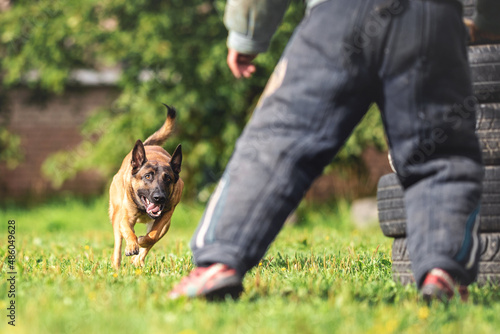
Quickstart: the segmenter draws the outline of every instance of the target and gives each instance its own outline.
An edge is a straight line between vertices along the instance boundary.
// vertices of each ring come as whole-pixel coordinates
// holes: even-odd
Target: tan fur
[[[121,261],[121,253],[122,239],[126,240],[125,255],[132,256],[132,263],[137,266],[143,266],[145,258],[152,246],[162,238],[169,229],[173,212],[180,200],[184,184],[178,174],[182,157],[180,144],[173,154],[175,161],[172,161],[172,156],[160,146],[171,133],[175,118],[175,112],[173,108],[168,107],[169,114],[163,126],[145,141],[144,145],[139,141],[131,152],[125,157],[119,170],[113,178],[110,189],[109,215],[113,226],[115,243],[112,261],[115,268],[119,268]],[[165,194],[165,203],[161,205],[162,209],[159,217],[150,217],[157,212],[147,213],[145,199],[153,201],[153,196],[157,193]],[[147,223],[147,235],[137,237],[134,230],[135,223]],[[144,163],[141,159],[141,152],[145,152]],[[177,167],[177,173],[171,172]],[[140,167],[136,161],[141,161]],[[168,179],[172,182],[164,182]]]

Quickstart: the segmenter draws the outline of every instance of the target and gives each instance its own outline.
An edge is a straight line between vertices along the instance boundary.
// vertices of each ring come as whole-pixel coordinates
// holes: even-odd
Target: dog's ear
[[[145,164],[147,160],[146,158],[146,154],[144,146],[141,140],[137,140],[137,141],[132,152],[132,158],[131,163],[133,171],[132,170],[133,174],[134,174]]]
[[[170,160],[170,165],[175,174],[177,174],[177,175],[181,172],[182,154],[182,148],[180,144],[179,144],[172,155],[171,162]]]

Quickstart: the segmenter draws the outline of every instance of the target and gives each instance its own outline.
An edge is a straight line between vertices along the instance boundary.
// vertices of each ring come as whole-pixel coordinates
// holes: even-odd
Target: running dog
[[[126,240],[125,256],[133,256],[132,263],[136,266],[143,266],[145,258],[152,246],[162,238],[169,229],[173,212],[180,200],[184,184],[179,175],[181,170],[182,154],[181,144],[177,146],[172,156],[161,147],[172,131],[176,115],[175,109],[166,105],[168,112],[167,117],[162,127],[147,139],[144,143],[138,139],[133,149],[124,159],[120,169],[114,177],[110,187],[109,215],[114,231],[114,249],[112,261],[115,268],[119,268],[121,261],[122,238]],[[146,235],[137,237],[134,231],[135,223],[143,223],[147,225]]]

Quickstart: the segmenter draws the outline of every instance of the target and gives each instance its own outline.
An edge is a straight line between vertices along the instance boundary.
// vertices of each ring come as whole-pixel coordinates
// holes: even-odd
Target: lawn
[[[477,333],[497,333],[500,326],[500,288],[471,286],[471,299],[466,304],[453,300],[449,305],[435,304],[428,306],[420,301],[415,288],[394,283],[391,276],[391,239],[384,237],[377,225],[363,229],[356,229],[349,219],[349,206],[345,203],[317,206],[303,204],[298,211],[299,224],[285,227],[260,264],[245,277],[245,293],[238,302],[211,303],[201,300],[169,300],[166,295],[170,288],[192,269],[189,241],[204,208],[198,204],[181,203],[175,213],[171,229],[149,255],[144,268],[135,268],[126,262],[118,272],[109,265],[113,244],[112,229],[107,217],[107,199],[85,201],[71,199],[30,208],[12,207],[1,209],[0,251],[2,279],[0,283],[0,333],[191,333]],[[12,286],[7,280],[11,271],[8,255],[8,220],[15,220],[15,298],[8,297]],[[7,307],[15,300],[15,327],[10,326]],[[144,230],[138,226],[138,235]]]

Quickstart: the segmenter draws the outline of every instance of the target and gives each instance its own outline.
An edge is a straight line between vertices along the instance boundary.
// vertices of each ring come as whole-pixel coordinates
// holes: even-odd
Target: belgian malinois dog
[[[110,187],[110,194],[109,213],[114,232],[114,251],[112,261],[115,268],[119,268],[121,261],[121,254],[122,238],[126,240],[125,256],[133,256],[132,263],[136,266],[143,266],[145,258],[152,246],[162,238],[169,229],[173,212],[180,200],[184,184],[179,175],[181,170],[182,154],[181,145],[177,146],[172,156],[161,147],[172,131],[176,115],[175,109],[166,105],[168,112],[167,117],[162,127],[147,139],[144,143],[138,139],[133,149],[124,159],[120,169],[114,177]],[[134,230],[135,223],[143,223],[147,225],[146,235],[137,237]]]

